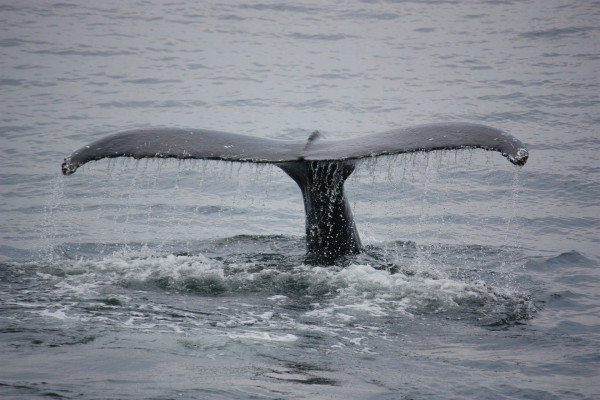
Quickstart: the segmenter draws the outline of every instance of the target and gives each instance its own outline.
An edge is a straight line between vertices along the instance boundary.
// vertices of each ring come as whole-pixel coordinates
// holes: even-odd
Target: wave
[[[233,299],[243,302],[259,301],[266,309],[285,309],[290,307],[299,312],[302,323],[325,327],[357,325],[377,326],[376,320],[390,318],[410,319],[426,315],[492,327],[504,327],[531,318],[537,308],[527,287],[517,286],[510,260],[511,251],[479,246],[419,246],[412,242],[397,242],[368,246],[365,254],[350,258],[335,266],[305,265],[301,238],[278,236],[242,236],[191,246],[199,250],[192,252],[141,245],[114,246],[93,250],[87,247],[75,249],[61,249],[62,256],[49,261],[17,265],[6,265],[2,268],[8,281],[36,283],[22,288],[22,295],[40,299],[38,313],[45,317],[63,320],[100,317],[114,320],[114,324],[150,327],[191,322],[199,312],[216,315],[220,312],[205,306],[214,298],[219,298],[218,304]],[[161,303],[166,298],[188,299],[204,304],[203,309],[194,311],[185,306],[172,306],[141,307],[138,300],[141,294],[152,303]],[[224,326],[248,324],[248,315],[217,317],[215,324]],[[42,301],[50,293],[62,307],[50,305]],[[265,322],[264,312],[254,320]]]

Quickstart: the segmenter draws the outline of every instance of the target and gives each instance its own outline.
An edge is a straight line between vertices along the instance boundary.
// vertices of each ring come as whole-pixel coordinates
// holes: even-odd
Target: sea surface
[[[0,1],[0,398],[146,399],[600,399],[600,2],[569,0],[527,1],[102,1],[31,1]],[[349,138],[416,124],[451,121],[482,123],[505,130],[526,143],[531,155],[525,167],[515,167],[498,153],[475,150],[404,155],[363,161],[345,186],[366,251],[332,266],[306,265],[304,258],[304,213],[301,195],[295,183],[275,167],[208,161],[106,159],[88,164],[68,178],[59,173],[62,159],[89,142],[121,130],[144,127],[204,128],[267,138],[303,140],[317,128],[327,140]]]

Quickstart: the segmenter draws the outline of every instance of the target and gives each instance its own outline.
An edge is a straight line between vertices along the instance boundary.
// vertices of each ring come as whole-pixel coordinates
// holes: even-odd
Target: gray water
[[[517,399],[600,398],[600,94],[600,2],[542,1],[187,2],[3,2],[0,6],[0,153],[0,395],[4,398],[294,399],[299,398],[403,399],[480,398]],[[60,176],[60,162],[72,151],[104,135],[126,129],[151,126],[205,128],[279,139],[304,139],[317,128],[329,139],[352,137],[413,124],[447,121],[482,122],[510,132],[529,146],[530,160],[523,168],[514,167],[499,155],[477,150],[401,156],[363,162],[346,186],[366,252],[330,268],[304,264],[304,213],[299,189],[277,168],[211,162],[104,160],[88,164],[71,177]]]

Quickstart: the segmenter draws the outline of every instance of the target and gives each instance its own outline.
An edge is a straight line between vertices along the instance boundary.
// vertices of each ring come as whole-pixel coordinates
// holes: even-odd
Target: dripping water
[[[222,288],[232,283],[223,276],[217,279],[214,274],[226,265],[235,265],[242,257],[260,271],[273,261],[262,264],[272,256],[281,263],[291,245],[293,254],[302,254],[304,222],[301,196],[294,182],[276,168],[260,165],[243,166],[229,162],[165,160],[108,162],[108,178],[101,179],[103,168],[83,170],[81,182],[65,184],[59,177],[52,200],[46,211],[47,226],[72,225],[64,227],[70,232],[76,231],[76,226],[92,221],[86,228],[96,230],[82,237],[62,238],[48,230],[46,242],[56,245],[65,240],[79,256],[89,251],[108,255],[120,247],[128,259],[144,258],[145,249],[152,248],[155,254],[185,254],[197,257],[216,256],[209,278],[202,276],[199,281],[216,280]],[[498,252],[505,261],[512,251],[505,249],[500,236],[497,243],[479,242],[470,237],[447,241],[438,240],[449,229],[484,230],[489,229],[467,219],[466,226],[443,227],[454,222],[448,219],[446,209],[457,206],[448,201],[457,185],[472,179],[481,179],[479,172],[470,172],[479,162],[468,150],[465,155],[447,155],[443,152],[426,154],[418,153],[390,157],[359,163],[355,172],[347,182],[346,192],[352,202],[355,216],[367,247],[366,258],[359,256],[354,263],[392,274],[400,272],[407,277],[451,281],[456,278],[462,285],[475,282],[487,273],[472,255],[479,245],[484,257],[495,259],[492,253]],[[285,203],[285,208],[270,219],[280,226],[295,221],[282,238],[269,232],[252,230],[252,215],[261,215],[263,227],[275,207],[272,203]],[[99,183],[94,191],[90,191],[79,207],[73,206],[79,199],[68,193],[74,186],[85,185],[91,181]],[[501,273],[500,281],[510,290],[512,281],[506,279],[512,272],[511,260],[500,266],[494,263],[495,273]],[[299,257],[290,259],[293,264],[281,265],[275,268],[297,268],[303,260]],[[321,166],[329,174],[340,172],[330,164]],[[504,200],[510,209],[517,197],[508,195]],[[99,234],[95,250],[87,241]],[[385,193],[388,199],[375,199],[379,193]],[[283,187],[290,193],[278,198]],[[513,193],[518,179],[512,178]],[[101,203],[102,207],[89,207],[94,203]],[[167,273],[168,281],[177,280]],[[248,231],[248,237],[238,235]]]

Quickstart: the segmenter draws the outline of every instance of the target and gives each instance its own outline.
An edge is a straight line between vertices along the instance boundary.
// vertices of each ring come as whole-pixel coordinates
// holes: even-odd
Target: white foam
[[[336,295],[325,301],[311,303],[312,310],[305,312],[304,316],[312,320],[320,320],[320,324],[331,325],[332,323],[357,324],[357,319],[370,318],[378,318],[393,315],[413,318],[415,313],[441,311],[460,307],[464,301],[496,301],[498,296],[495,290],[481,281],[465,282],[444,275],[437,270],[433,278],[430,273],[422,275],[416,274],[412,276],[376,269],[368,265],[352,265],[344,269],[333,268],[325,272],[315,268],[307,273],[316,275],[315,279],[326,279],[330,282],[334,282],[337,287]]]
[[[79,297],[103,296],[105,286],[119,285],[140,282],[143,288],[145,284],[158,285],[164,290],[182,291],[202,289],[204,282],[221,284],[226,293],[238,290],[258,290],[257,296],[265,301],[264,307],[252,303],[236,301],[235,307],[217,307],[223,312],[223,318],[216,317],[211,326],[229,331],[245,330],[232,336],[239,339],[283,342],[296,340],[297,336],[281,335],[253,330],[278,331],[282,330],[311,331],[320,330],[326,334],[338,337],[342,334],[357,336],[362,335],[361,328],[379,326],[377,320],[386,317],[412,318],[422,313],[443,312],[463,307],[465,303],[472,304],[495,302],[510,297],[511,293],[503,293],[481,281],[463,281],[434,268],[411,271],[412,275],[373,268],[367,264],[353,264],[346,267],[335,266],[327,267],[303,265],[282,269],[274,267],[264,268],[246,263],[224,265],[219,261],[210,259],[201,254],[191,255],[157,254],[156,250],[144,248],[137,251],[123,250],[98,260],[86,261],[67,261],[65,268],[79,271],[54,285],[69,298],[71,293]],[[203,324],[192,316],[184,316],[183,321],[161,316],[169,313],[168,308],[149,305],[135,311],[111,312],[111,320],[122,326],[137,329],[166,329],[182,333],[202,328]],[[298,314],[281,307],[293,298],[287,296],[287,289],[310,297],[310,308]],[[96,316],[64,310],[53,314],[53,318],[75,318],[78,314],[81,321]],[[56,281],[56,276],[44,277]],[[294,286],[297,280],[302,285]]]
[[[250,340],[253,341],[280,342],[294,342],[298,340],[298,336],[291,334],[273,334],[269,332],[249,331],[238,333],[231,333],[227,336],[232,339],[246,341]]]
[[[44,310],[39,314],[43,316],[55,318],[64,321],[68,319],[68,318],[65,312],[61,310],[57,310],[53,312],[52,312],[48,310]]]
[[[284,295],[275,295],[267,298],[268,300],[275,301],[283,301],[288,299],[288,297]]]

